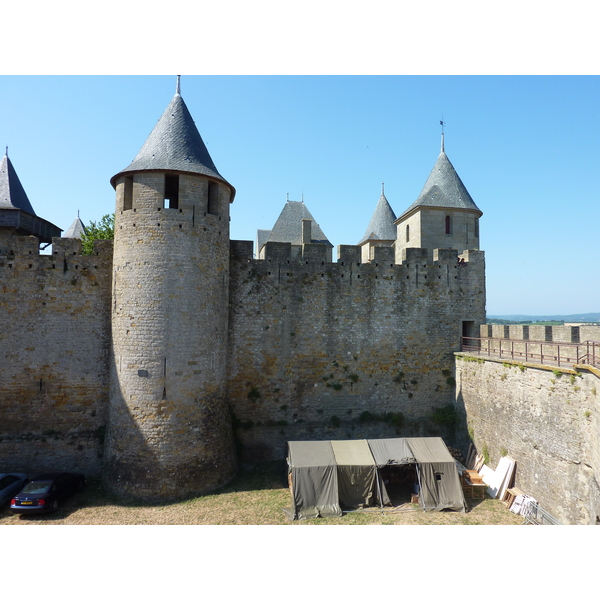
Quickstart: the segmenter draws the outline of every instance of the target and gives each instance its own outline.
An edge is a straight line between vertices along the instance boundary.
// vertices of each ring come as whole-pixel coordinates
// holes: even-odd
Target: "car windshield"
[[[21,493],[40,494],[48,492],[49,489],[52,484],[52,481],[31,481],[22,489]]]

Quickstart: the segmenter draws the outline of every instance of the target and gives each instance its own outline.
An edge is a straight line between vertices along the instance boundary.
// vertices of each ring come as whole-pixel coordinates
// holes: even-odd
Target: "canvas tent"
[[[292,507],[284,510],[291,519],[302,519],[323,516],[342,516],[342,507],[351,508],[390,504],[389,496],[381,473],[384,468],[408,464],[415,466],[419,484],[419,506],[424,510],[449,510],[465,512],[466,505],[455,462],[441,438],[396,438],[375,440],[318,441],[287,442],[288,471],[292,496]]]
[[[407,440],[415,458],[418,468],[420,484],[419,499],[419,505],[426,510],[441,510],[445,509],[464,512],[467,508],[459,477],[456,463],[442,439],[438,438],[411,438]]]
[[[340,506],[350,508],[361,508],[374,505],[380,497],[382,487],[378,477],[378,471],[372,454],[366,440],[345,440],[343,441],[330,441],[333,451],[338,473],[338,491]],[[387,504],[389,500],[386,495]]]
[[[288,443],[288,452],[287,456],[293,502],[293,509],[283,509],[291,519],[305,519],[318,517],[341,516],[342,512],[339,502],[338,489],[338,472],[331,443],[327,441],[298,441]]]

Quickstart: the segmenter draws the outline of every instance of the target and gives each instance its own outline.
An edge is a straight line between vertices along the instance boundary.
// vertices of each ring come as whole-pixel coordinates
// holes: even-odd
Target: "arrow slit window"
[[[450,215],[445,216],[445,232],[448,236],[452,234],[452,219]]]

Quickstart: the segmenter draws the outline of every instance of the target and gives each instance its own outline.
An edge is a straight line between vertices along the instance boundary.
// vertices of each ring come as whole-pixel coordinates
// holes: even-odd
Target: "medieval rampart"
[[[469,433],[479,452],[489,457],[488,465],[495,469],[501,456],[507,454],[517,461],[515,486],[536,499],[547,510],[565,524],[593,524],[600,513],[600,419],[600,370],[589,365],[568,366],[544,365],[487,356],[483,352],[479,354],[456,354],[457,405],[466,420]],[[570,327],[552,327],[551,331],[533,330],[529,325],[529,333],[552,338],[570,344],[574,336],[588,337],[599,331],[598,327],[580,327],[578,334]],[[503,326],[495,326],[490,332],[495,335],[494,342],[505,339]],[[513,330],[509,333],[523,340],[523,330]],[[485,325],[481,331],[488,333]]]
[[[80,470],[91,476],[101,472],[103,439],[105,431],[109,373],[112,242],[97,241],[93,255],[82,257],[80,240],[55,238],[52,255],[39,255],[36,237],[15,237],[4,242],[0,254],[0,312],[3,316],[0,328],[0,348],[2,359],[0,375],[0,458],[3,468],[16,471],[25,471],[64,468]]]
[[[232,242],[230,284],[229,393],[237,436],[243,442],[246,458],[282,458],[286,440],[348,438],[409,432],[413,435],[427,434],[433,409],[452,402],[454,397],[453,352],[459,348],[465,322],[478,325],[485,320],[485,293],[483,252],[466,252],[467,264],[458,266],[456,250],[436,250],[433,262],[427,260],[425,249],[406,249],[403,262],[395,265],[392,248],[376,248],[374,262],[362,265],[359,246],[340,246],[338,263],[325,262],[325,246],[304,246],[303,261],[292,261],[290,244],[268,244],[266,260],[252,260],[252,242]]]

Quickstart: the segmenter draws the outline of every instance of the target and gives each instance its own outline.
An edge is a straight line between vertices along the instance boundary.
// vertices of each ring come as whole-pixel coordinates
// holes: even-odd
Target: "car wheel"
[[[59,504],[58,500],[54,500],[52,504],[51,510],[52,512],[56,512],[58,510]]]

